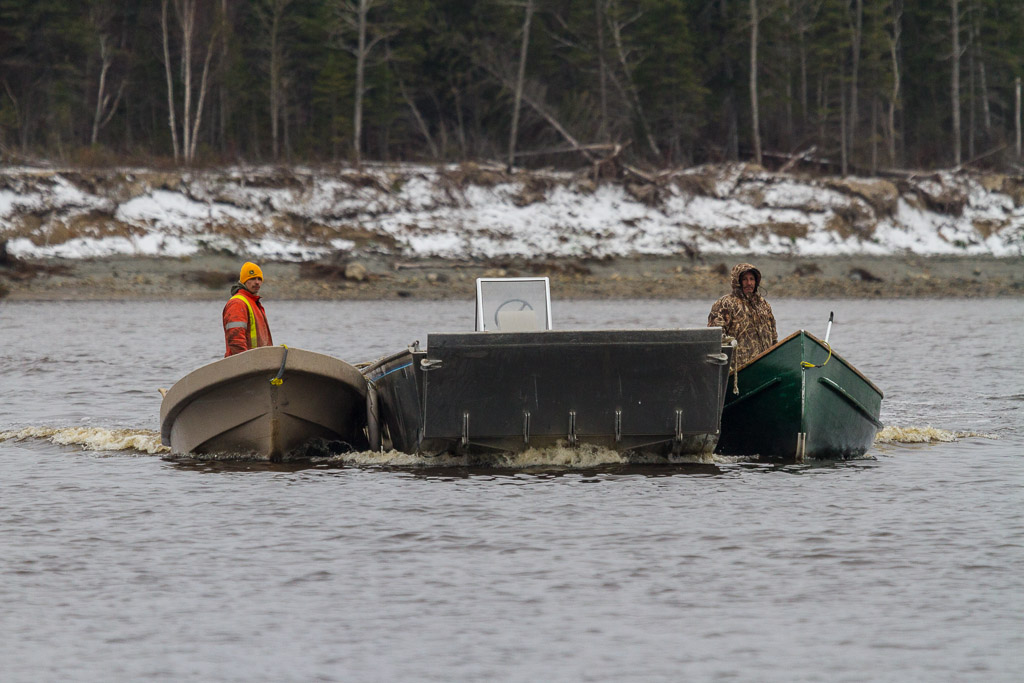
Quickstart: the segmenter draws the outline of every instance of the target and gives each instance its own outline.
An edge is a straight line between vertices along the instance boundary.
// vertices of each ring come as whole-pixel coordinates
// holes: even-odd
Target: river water
[[[886,392],[881,416],[887,427],[865,459],[846,463],[773,466],[730,459],[659,466],[622,465],[608,453],[536,453],[501,467],[440,467],[395,454],[357,454],[330,461],[278,465],[221,459],[197,462],[171,459],[158,446],[159,388],[223,354],[219,303],[0,303],[0,680],[415,681],[1018,681],[1024,665],[1024,301],[777,301],[773,302],[781,336],[802,327],[822,337],[830,310],[836,313],[832,346]],[[266,302],[276,341],[357,361],[370,360],[435,332],[472,329],[474,304],[467,302],[282,302]],[[557,329],[658,328],[703,325],[710,302],[554,302]]]

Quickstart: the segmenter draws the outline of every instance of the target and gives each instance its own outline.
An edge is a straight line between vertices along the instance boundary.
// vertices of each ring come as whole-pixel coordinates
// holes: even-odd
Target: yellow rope
[[[819,365],[814,364],[806,361],[801,361],[801,367],[806,369],[820,367],[824,367],[830,360],[832,355],[832,351],[830,345],[826,342],[822,342],[828,349],[829,353],[826,361]]]
[[[277,376],[271,379],[270,383],[275,386],[279,386],[283,384],[282,376],[284,372],[285,368],[285,363],[287,356],[287,352],[288,348],[286,344],[281,344],[285,351],[282,360],[281,366]]]

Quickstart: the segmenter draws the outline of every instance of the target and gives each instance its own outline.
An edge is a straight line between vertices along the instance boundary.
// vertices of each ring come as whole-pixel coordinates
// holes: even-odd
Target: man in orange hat
[[[263,274],[261,268],[253,262],[246,262],[241,268],[238,282],[231,289],[231,296],[224,307],[222,316],[225,335],[226,349],[225,357],[263,346],[273,345],[269,324],[259,294],[263,281]]]

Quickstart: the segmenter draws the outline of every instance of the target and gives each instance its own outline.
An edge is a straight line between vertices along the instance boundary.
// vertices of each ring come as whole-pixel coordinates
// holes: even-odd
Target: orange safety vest
[[[228,300],[237,299],[243,301],[248,309],[249,331],[249,345],[250,349],[257,347],[257,338],[255,312],[248,298],[240,294],[236,294]]]
[[[273,345],[272,339],[265,313],[258,299],[239,291],[229,299],[228,303],[235,299],[239,299],[244,303],[247,310],[246,321],[237,320],[237,313],[233,313],[234,320],[227,320],[227,304],[225,308],[225,321],[224,326],[226,346],[225,358],[233,354],[263,346]],[[241,337],[236,333],[231,331],[238,328],[247,328],[248,334]],[[238,348],[242,343],[246,348]]]

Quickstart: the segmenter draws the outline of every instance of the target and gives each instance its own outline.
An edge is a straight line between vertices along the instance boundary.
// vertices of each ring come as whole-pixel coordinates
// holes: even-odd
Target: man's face
[[[752,294],[756,287],[756,279],[754,275],[750,270],[741,274],[740,281],[741,287],[744,294]]]
[[[247,280],[243,285],[250,293],[254,295],[258,295],[263,281],[261,277],[254,277]]]

